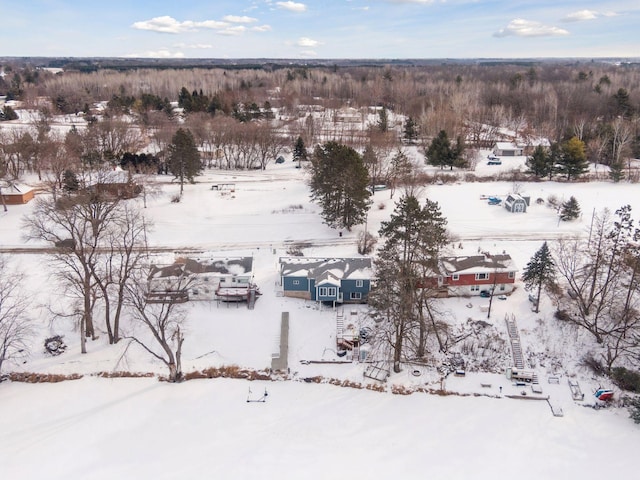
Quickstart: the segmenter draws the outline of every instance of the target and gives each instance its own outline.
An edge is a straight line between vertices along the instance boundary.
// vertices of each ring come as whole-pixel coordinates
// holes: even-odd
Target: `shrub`
[[[615,384],[621,389],[633,392],[640,392],[640,372],[633,371],[623,367],[617,367],[612,369],[611,377]]]
[[[181,198],[180,194],[176,194],[171,197],[171,203],[180,203],[181,199]]]
[[[592,353],[587,353],[582,357],[580,364],[581,365],[587,368],[597,375],[606,375],[606,370],[602,363],[594,357]]]
[[[45,353],[50,354],[48,355],[56,356],[61,354],[65,351],[67,347],[63,340],[63,336],[57,335],[45,339],[44,344]]]
[[[636,424],[640,424],[640,398],[639,397],[632,399],[630,402],[629,410],[630,412],[630,416]]]

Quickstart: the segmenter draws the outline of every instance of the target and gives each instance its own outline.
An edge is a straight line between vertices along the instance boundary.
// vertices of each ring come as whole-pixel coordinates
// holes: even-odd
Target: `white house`
[[[502,142],[497,142],[494,148],[493,153],[498,156],[522,156],[524,153],[523,147],[512,144],[514,143]]]
[[[236,301],[246,299],[251,290],[258,292],[253,282],[253,257],[216,258],[210,257],[208,258],[178,258],[173,264],[162,266],[152,265],[148,277],[151,295],[163,298],[168,294],[182,296],[185,300],[231,300]]]

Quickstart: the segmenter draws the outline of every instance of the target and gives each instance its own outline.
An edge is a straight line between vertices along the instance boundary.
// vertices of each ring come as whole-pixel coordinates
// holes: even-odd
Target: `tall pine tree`
[[[555,265],[546,241],[540,248],[533,256],[523,271],[523,280],[527,289],[536,291],[535,313],[539,312],[540,295],[543,287],[550,289],[555,285],[555,278],[556,274]]]
[[[575,219],[579,217],[581,212],[577,199],[573,196],[571,196],[568,201],[565,202],[561,205],[560,218],[563,221],[570,221]]]
[[[370,205],[369,176],[361,156],[353,148],[331,141],[316,147],[311,162],[311,176],[309,184],[311,189],[311,196],[314,201],[318,202],[322,209],[322,215],[326,224],[333,228],[345,228],[350,231],[353,226],[364,222]]]
[[[436,321],[433,305],[436,291],[425,284],[425,279],[432,277],[437,265],[440,252],[447,242],[446,221],[442,216],[437,203],[427,200],[425,206],[421,207],[417,199],[410,194],[400,199],[388,222],[382,222],[379,235],[386,240],[376,261],[379,283],[368,299],[377,315],[386,320],[388,329],[386,337],[393,353],[394,371],[399,372],[402,359],[412,356],[421,358],[425,356],[427,332],[432,331],[438,340],[441,350],[446,347],[440,337],[441,322]]]
[[[298,166],[300,167],[302,161],[306,161],[308,158],[307,150],[302,137],[299,135],[294,145],[293,154],[293,160],[298,162]]]
[[[180,195],[182,195],[185,180],[193,183],[195,178],[203,169],[199,153],[193,135],[190,130],[186,130],[179,128],[172,138],[172,143],[168,146],[169,154],[167,165],[169,171],[174,177],[180,181]]]
[[[441,130],[436,138],[434,138],[425,152],[427,163],[433,166],[438,166],[442,169],[446,166],[451,168],[452,170],[457,156],[455,149],[452,147],[446,131]]]
[[[526,164],[528,168],[528,172],[539,178],[549,177],[550,178],[553,173],[553,158],[542,145],[537,145],[531,156],[527,157]]]
[[[558,168],[558,172],[566,175],[567,180],[571,180],[576,178],[588,171],[588,162],[586,156],[585,143],[576,137],[573,137],[562,144]]]

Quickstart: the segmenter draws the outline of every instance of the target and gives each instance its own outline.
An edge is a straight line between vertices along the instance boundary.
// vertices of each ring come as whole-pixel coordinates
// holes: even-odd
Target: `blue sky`
[[[74,56],[195,58],[390,58],[640,57],[640,0],[595,1],[547,0],[259,0],[0,0],[0,56]]]

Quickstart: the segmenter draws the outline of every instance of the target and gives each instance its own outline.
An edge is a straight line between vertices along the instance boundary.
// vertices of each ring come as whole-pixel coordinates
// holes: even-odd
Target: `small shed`
[[[513,194],[509,194],[505,200],[504,203],[505,208],[510,212],[515,213],[525,213],[530,203],[530,197],[525,197],[515,193]]]
[[[34,198],[35,191],[30,187],[22,185],[13,184],[9,186],[1,186],[2,199],[2,203],[8,205],[17,205],[26,204]]]

